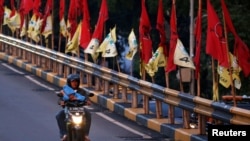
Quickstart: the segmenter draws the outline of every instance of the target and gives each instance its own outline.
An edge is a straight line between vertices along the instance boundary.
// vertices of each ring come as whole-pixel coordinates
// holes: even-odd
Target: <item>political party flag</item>
[[[132,29],[128,37],[129,50],[127,54],[126,55],[126,59],[131,60],[132,60],[138,49],[138,45],[135,34],[133,29]]]
[[[174,64],[184,67],[186,67],[190,68],[195,69],[195,68],[194,64],[192,60],[186,51],[181,41],[179,40],[181,39],[177,39],[177,42],[174,54]]]

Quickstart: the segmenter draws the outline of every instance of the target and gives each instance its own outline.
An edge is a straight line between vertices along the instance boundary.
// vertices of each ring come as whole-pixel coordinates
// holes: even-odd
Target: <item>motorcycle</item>
[[[86,124],[85,109],[86,101],[65,101],[64,106],[65,116],[66,121],[67,137],[67,141],[85,141],[85,135],[86,132],[84,131]],[[90,93],[89,96],[90,97],[94,96],[94,94]],[[57,96],[62,97],[60,94],[57,94]]]

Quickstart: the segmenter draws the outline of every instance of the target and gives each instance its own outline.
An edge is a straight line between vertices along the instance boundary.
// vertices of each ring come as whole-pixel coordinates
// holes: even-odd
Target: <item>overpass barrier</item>
[[[193,136],[194,134],[189,135],[185,134],[183,138],[178,135],[188,130],[195,131],[196,137],[192,137],[188,140],[199,140],[199,135],[206,135],[206,119],[211,118],[224,124],[231,124],[250,125],[250,110],[240,108],[213,101],[175,90],[145,81],[123,73],[112,70],[108,68],[84,60],[78,57],[70,56],[60,52],[55,51],[45,47],[33,44],[23,40],[0,34],[0,58],[25,69],[45,79],[50,82],[60,86],[64,86],[66,76],[70,73],[75,72],[79,73],[81,77],[81,86],[91,92],[95,92],[95,96],[92,100],[97,103],[108,108],[109,110],[117,112],[130,119],[139,122],[152,129],[158,131],[171,137],[172,135],[177,141],[188,136]],[[198,125],[194,130],[190,126],[190,113],[198,113]],[[175,115],[175,108],[183,109],[181,122],[177,121]],[[155,100],[155,113],[152,113],[149,109],[150,99]],[[163,104],[168,105],[168,110],[164,111],[161,109]],[[179,124],[181,127],[177,129],[169,125]],[[139,106],[139,98],[143,99],[142,107]],[[145,117],[151,117],[148,121],[144,118],[140,118],[142,114]],[[163,113],[167,112],[168,117],[162,117]],[[127,107],[122,110],[121,105]],[[165,133],[169,131],[176,133]],[[182,130],[183,131],[175,132],[178,130]],[[23,63],[19,63],[21,59]]]

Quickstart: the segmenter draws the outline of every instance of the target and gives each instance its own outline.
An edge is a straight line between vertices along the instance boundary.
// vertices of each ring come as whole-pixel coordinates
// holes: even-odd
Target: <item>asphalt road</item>
[[[62,108],[57,103],[57,97],[55,93],[59,88],[35,76],[34,75],[0,60],[0,126],[0,141],[59,141],[59,133],[55,118],[56,113]],[[145,140],[150,141],[168,141],[169,139],[158,133],[137,124],[105,109],[97,105],[94,104],[88,108],[92,111],[92,124],[90,134],[91,141],[141,141]]]

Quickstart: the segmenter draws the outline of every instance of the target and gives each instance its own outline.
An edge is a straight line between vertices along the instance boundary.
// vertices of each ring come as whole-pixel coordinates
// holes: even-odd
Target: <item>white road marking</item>
[[[20,71],[19,71],[14,68],[10,66],[5,63],[2,63],[2,65],[17,73],[23,75],[24,75],[24,73]]]
[[[135,130],[115,120],[111,118],[100,112],[96,112],[96,114],[109,121],[129,131],[133,133],[141,136],[146,139],[150,139],[153,138],[145,134]],[[46,85],[45,85],[34,79],[30,76],[28,76],[26,75],[25,77],[34,83],[35,83],[40,86],[52,91],[56,89],[54,89],[52,88]],[[19,74],[23,75],[26,74],[10,66],[5,63],[2,63],[2,65]],[[94,109],[90,106],[85,107],[88,109]]]
[[[30,76],[26,75],[25,77],[34,83],[49,90],[53,91],[56,90],[46,85],[41,83]],[[2,65],[15,72],[19,74],[23,75],[26,74],[10,66],[5,63],[2,63]]]
[[[145,134],[135,130],[117,121],[111,118],[100,112],[96,112],[96,114],[109,121],[127,130],[133,133],[141,136],[145,139],[150,139],[153,138]]]
[[[29,76],[25,76],[25,77],[34,83],[49,90],[53,91],[56,90],[48,86],[43,84]]]

